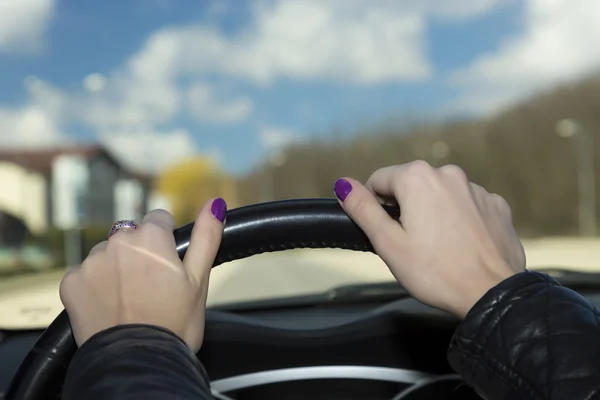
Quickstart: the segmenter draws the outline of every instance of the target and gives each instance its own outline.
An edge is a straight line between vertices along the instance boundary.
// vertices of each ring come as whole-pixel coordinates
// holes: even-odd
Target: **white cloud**
[[[20,107],[0,108],[0,145],[5,148],[14,147],[41,147],[62,144],[70,140],[60,123],[64,120],[67,99],[63,93],[54,87],[43,82],[35,77],[30,77],[25,80],[24,84],[28,97],[27,104]]]
[[[39,50],[44,45],[44,36],[54,13],[55,4],[54,0],[2,0],[0,3],[0,52],[27,52]]]
[[[100,135],[102,142],[111,153],[116,155],[127,167],[137,171],[142,171],[154,173],[184,158],[193,156],[198,154],[198,150],[193,138],[186,129],[176,129],[169,131],[155,131],[149,128],[146,130],[105,132]]]
[[[288,145],[297,139],[297,137],[294,132],[288,129],[269,126],[265,126],[260,129],[259,136],[261,144],[268,150],[276,150]]]
[[[220,148],[211,148],[209,149],[204,149],[202,153],[204,157],[205,157],[212,161],[215,165],[221,165],[223,164],[225,160],[225,156],[223,152]]]
[[[53,117],[43,109],[37,106],[33,105],[18,109],[0,109],[0,139],[3,148],[9,148],[36,147],[52,145],[65,142],[65,136]]]
[[[118,106],[128,106],[123,102],[110,106],[111,97],[98,97],[94,94],[78,93],[67,93],[35,77],[30,77],[25,80],[25,88],[28,95],[27,105],[17,108],[0,108],[0,143],[3,147],[36,148],[60,145],[70,142],[71,135],[63,129],[71,122],[87,122],[89,126],[95,129],[101,142],[127,167],[137,171],[156,172],[170,163],[199,152],[193,137],[185,129],[157,130],[153,123],[156,119],[148,118],[149,124],[139,114],[134,113],[144,106],[142,101],[133,101],[127,110],[118,110]],[[217,159],[215,152],[211,151],[208,155]],[[111,116],[112,111],[118,115]]]
[[[535,90],[575,79],[600,68],[600,46],[595,45],[600,41],[600,2],[596,0],[526,0],[526,28],[524,32],[505,41],[495,52],[483,55],[466,68],[453,74],[452,82],[463,91],[454,108],[479,112],[487,112],[499,109],[530,94]]]
[[[177,86],[173,81],[145,79],[135,74],[119,72],[108,78],[104,84],[101,92],[90,95],[77,95],[73,96],[82,121],[98,129],[130,129],[142,125],[168,123],[179,113],[181,105],[181,95]]]
[[[205,82],[200,82],[191,86],[188,92],[188,104],[191,115],[200,120],[208,122],[219,123],[229,123],[242,121],[248,117],[253,108],[253,101],[248,97],[239,97],[232,100],[224,100],[220,98],[211,85]]]
[[[357,84],[427,80],[434,71],[426,56],[426,23],[429,18],[460,19],[487,12],[501,0],[447,0],[442,4],[435,0],[286,0],[282,1],[256,0],[250,24],[232,36],[220,32],[208,25],[163,28],[150,35],[145,44],[120,67],[106,74],[94,73],[85,77],[79,90],[68,92],[35,78],[25,82],[29,101],[20,108],[0,109],[4,123],[0,142],[43,145],[69,139],[64,128],[73,125],[83,126],[97,133],[104,143],[136,169],[155,170],[168,162],[198,151],[187,130],[176,129],[178,117],[185,113],[204,122],[229,123],[242,121],[253,112],[253,103],[250,98],[208,83],[206,79],[216,77],[235,84],[240,80],[255,84],[268,84],[278,79],[325,80]],[[0,0],[0,48],[20,43],[38,43],[55,5],[51,0]],[[284,130],[269,127],[262,129],[261,140],[268,146],[286,142],[293,134]],[[188,82],[197,82],[185,89]]]
[[[210,72],[260,83],[267,83],[280,77],[306,79],[324,78],[330,80],[370,83],[396,80],[407,81],[427,79],[432,70],[424,56],[424,21],[421,14],[405,13],[401,7],[391,7],[395,3],[388,1],[378,2],[378,6],[370,6],[371,3],[333,0],[312,1],[287,0],[274,3],[268,2],[257,2],[253,24],[234,38],[225,37],[217,31],[200,26],[164,29],[156,32],[132,63],[133,69],[150,74],[146,67],[155,63],[159,66],[150,73],[163,75],[193,74]],[[166,49],[172,52],[169,57],[165,57]],[[165,61],[175,59],[179,61],[170,63]]]
[[[28,103],[44,111],[50,119],[54,120],[56,124],[60,124],[69,118],[70,106],[70,99],[67,93],[52,85],[34,76],[29,76],[24,81],[24,87],[28,97]]]
[[[82,83],[85,90],[91,93],[94,93],[102,91],[106,85],[106,78],[102,75],[97,73],[93,73],[85,77]]]

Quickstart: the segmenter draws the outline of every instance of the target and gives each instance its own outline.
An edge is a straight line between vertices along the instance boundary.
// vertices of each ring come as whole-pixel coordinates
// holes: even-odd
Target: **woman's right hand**
[[[378,254],[389,267],[394,276],[416,298],[426,304],[449,312],[462,318],[487,291],[509,277],[525,270],[525,254],[521,243],[513,227],[510,207],[503,198],[469,182],[463,170],[453,164],[436,169],[421,160],[406,164],[382,168],[373,173],[365,185],[351,178],[340,178],[335,185],[335,193],[344,209],[368,236]],[[391,202],[400,205],[401,215],[399,222],[390,218],[380,204]]]

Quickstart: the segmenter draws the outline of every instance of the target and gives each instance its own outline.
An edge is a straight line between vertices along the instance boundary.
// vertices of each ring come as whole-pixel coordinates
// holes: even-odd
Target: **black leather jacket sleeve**
[[[576,292],[561,286],[557,281],[545,274],[527,271],[511,277],[490,290],[470,311],[457,330],[451,342],[448,354],[449,363],[485,400],[511,399],[552,400],[600,399],[600,313],[590,302]]]
[[[85,342],[75,354],[69,366],[63,389],[63,400],[152,400],[165,399],[174,400],[194,400],[213,399],[205,371],[195,355],[180,338],[168,330],[148,325],[122,325],[100,332]]]

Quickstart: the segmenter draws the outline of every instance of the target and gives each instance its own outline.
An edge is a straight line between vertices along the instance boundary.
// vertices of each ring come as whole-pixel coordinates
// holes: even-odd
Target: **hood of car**
[[[44,274],[43,279],[35,274],[11,277],[2,277],[0,292],[0,330],[22,330],[45,329],[64,308],[60,299],[59,291],[60,281],[65,271],[60,270],[49,274]]]

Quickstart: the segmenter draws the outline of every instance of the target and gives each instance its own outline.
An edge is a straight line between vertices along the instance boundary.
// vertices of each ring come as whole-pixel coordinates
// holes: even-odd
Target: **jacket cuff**
[[[472,339],[478,336],[488,336],[497,324],[487,323],[488,321],[501,319],[510,309],[511,303],[515,303],[528,295],[541,289],[551,286],[562,286],[559,282],[545,273],[536,272],[527,270],[527,271],[516,274],[506,279],[488,291],[469,311],[457,329],[454,336],[466,339]]]
[[[163,338],[171,340],[176,340],[187,347],[186,343],[176,334],[172,331],[166,328],[154,325],[144,324],[125,324],[121,325],[117,325],[107,329],[102,330],[91,336],[77,351],[85,351],[86,347],[90,344],[94,346],[109,344],[114,341],[116,337],[126,336],[129,338],[132,336],[142,335],[145,337],[151,336],[157,338]]]
[[[204,382],[209,382],[208,374],[194,353],[180,337],[172,331],[166,328],[158,326],[146,324],[122,324],[98,332],[89,338],[76,352],[71,364],[79,363],[89,357],[93,358],[101,348],[103,355],[111,355],[122,354],[124,344],[127,348],[138,347],[151,347],[156,350],[160,350],[167,347],[172,348],[173,344],[180,348],[178,354],[187,354],[191,363],[196,367]]]
[[[525,271],[506,279],[491,289],[473,306],[457,329],[451,341],[447,355],[449,364],[463,379],[468,385],[485,390],[489,393],[495,393],[501,398],[516,398],[516,393],[527,393],[527,398],[538,399],[534,388],[519,375],[514,373],[505,359],[507,355],[497,342],[498,329],[507,330],[511,332],[521,332],[527,317],[531,318],[531,307],[519,305],[534,299],[538,294],[546,292],[549,288],[562,286],[558,281],[546,274],[532,271]],[[505,345],[510,346],[519,339],[511,336]],[[515,314],[505,321],[504,316],[514,310]]]

